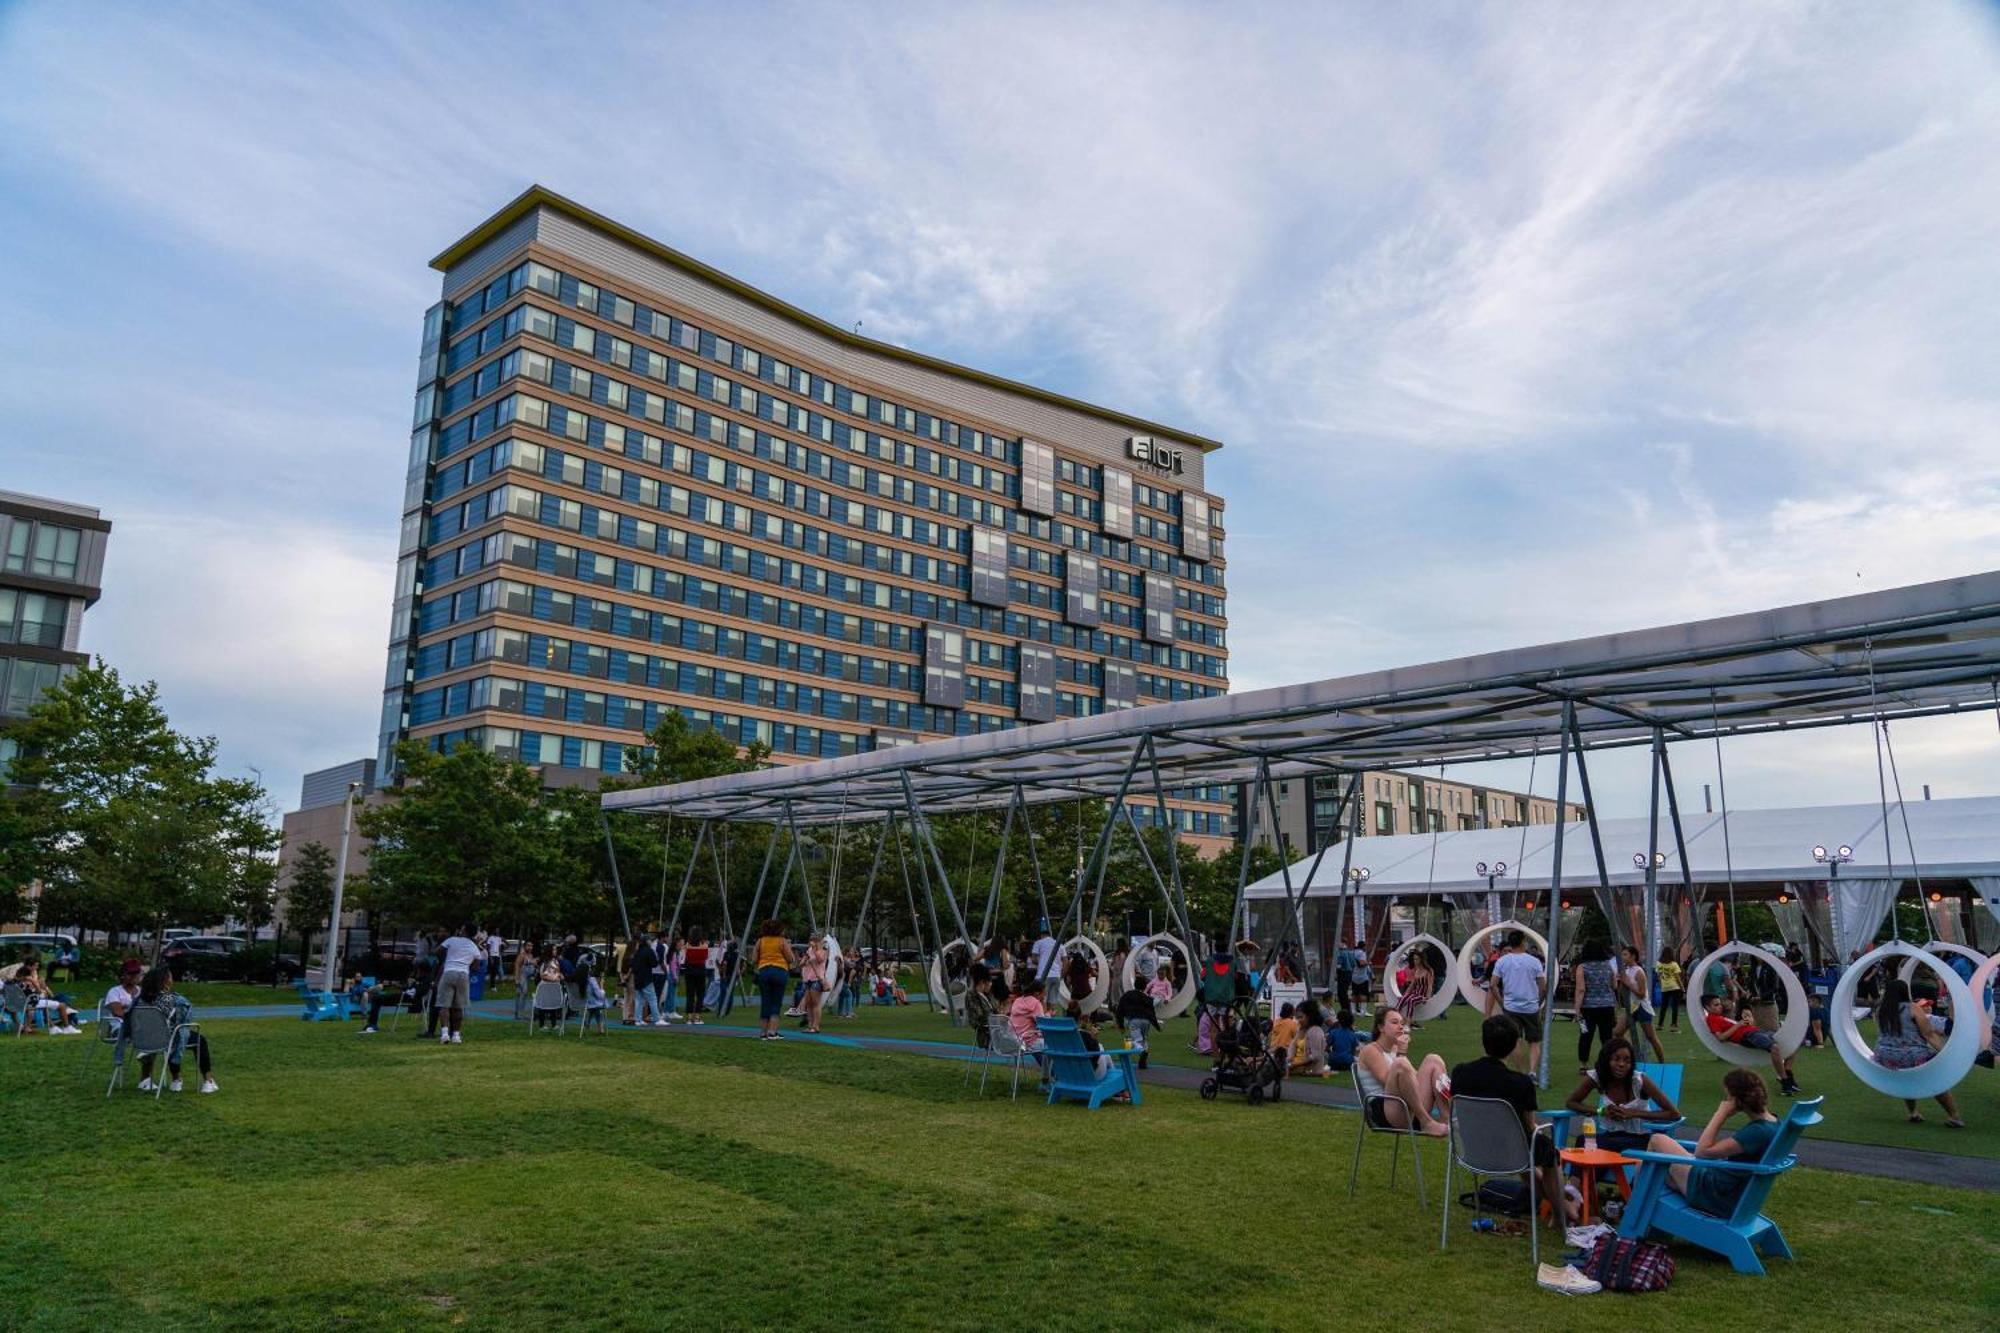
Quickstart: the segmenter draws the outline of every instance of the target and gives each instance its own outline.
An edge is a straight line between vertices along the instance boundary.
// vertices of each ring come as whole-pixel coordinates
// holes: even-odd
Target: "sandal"
[[[1965,1127],[1965,1123],[1962,1119],[1954,1118],[1944,1122],[1944,1127],[1954,1129],[1961,1129]]]
[[[1924,1123],[1924,1117],[1919,1113],[1911,1113],[1908,1118],[1908,1123],[1915,1124],[1920,1124]]]

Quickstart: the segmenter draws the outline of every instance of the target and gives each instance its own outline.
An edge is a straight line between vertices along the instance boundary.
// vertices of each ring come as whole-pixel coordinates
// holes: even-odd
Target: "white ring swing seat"
[[[1412,950],[1421,945],[1433,946],[1445,962],[1431,995],[1415,1012],[1415,1021],[1426,1022],[1434,1020],[1444,1014],[1458,998],[1460,967],[1454,965],[1453,954],[1445,942],[1427,933],[1419,933],[1399,944],[1386,959],[1383,969],[1383,989],[1385,1006],[1397,1009],[1402,998],[1402,992],[1396,980],[1396,973],[1401,962]]]
[[[837,939],[830,926],[821,936],[821,943],[828,953],[826,974],[822,994],[822,1004],[832,1001],[837,1005],[840,988],[845,969],[844,958]]]
[[[2000,952],[1982,961],[1982,963],[1966,986],[1976,1010],[1980,1049],[1989,1049],[1993,1040],[1994,1015],[1988,997],[1988,990],[1996,983],[1996,970],[2000,970]]]
[[[1056,963],[1050,986],[1064,1005],[1072,998],[1063,979],[1063,959],[1080,946],[1092,956],[1094,981],[1090,990],[1080,1001],[1080,1007],[1087,1016],[1102,1006],[1110,992],[1110,972],[1108,960],[1102,949],[1094,941],[1083,935],[1078,935],[1064,942],[1054,955]]]
[[[948,1008],[952,1007],[957,997],[962,996],[969,987],[969,965],[976,957],[976,951],[971,942],[963,937],[958,937],[949,943],[933,957],[927,976],[929,992],[938,1003]],[[961,947],[965,949],[967,956],[967,968],[965,979],[948,988],[945,978],[944,966],[947,955],[953,950]]]
[[[1832,998],[1829,1017],[1834,1045],[1851,1071],[1863,1083],[1883,1095],[1911,1100],[1936,1096],[1953,1088],[1972,1069],[1980,1048],[1980,1023],[1962,1021],[1959,1016],[1974,1012],[1971,988],[1937,956],[1896,940],[1873,950],[1846,968]],[[1888,1069],[1875,1062],[1873,1049],[1864,1042],[1854,1018],[1854,999],[1860,980],[1873,964],[1897,957],[1908,957],[1930,967],[1944,985],[1955,1018],[1946,1042],[1925,1063],[1910,1069]]]
[[[1155,1013],[1162,1021],[1183,1015],[1192,1006],[1198,985],[1198,968],[1191,952],[1178,937],[1167,934],[1156,934],[1148,937],[1143,947],[1163,951],[1170,949],[1177,952],[1185,964],[1183,980],[1168,1000],[1155,1006]],[[1138,949],[1129,951],[1121,972],[1121,987],[1125,990],[1133,989],[1137,983],[1136,965]]]
[[[1539,950],[1547,969],[1549,952],[1546,940],[1541,934],[1522,922],[1511,919],[1477,929],[1465,942],[1458,954],[1456,972],[1452,980],[1454,992],[1460,988],[1459,978],[1471,978],[1474,955],[1478,947],[1489,937],[1504,932],[1519,931]],[[1468,1003],[1479,1009],[1485,996],[1475,997],[1475,989],[1468,984],[1463,991]],[[1490,976],[1486,986],[1487,996],[1491,991]],[[1388,983],[1385,979],[1385,998]]]
[[[1975,969],[1986,961],[1986,956],[1969,947],[1946,941],[1934,940],[1923,947],[1925,951],[1941,957],[1956,956],[1969,960]],[[1920,960],[1915,957],[1906,960],[1896,975],[1907,985],[1912,982]]]
[[[1699,960],[1685,977],[1683,995],[1693,997],[1698,1007],[1704,1004],[1701,983],[1712,964],[1731,954],[1745,955],[1776,971],[1786,995],[1785,1014],[1777,1031],[1772,1034],[1775,1048],[1782,1057],[1789,1058],[1802,1048],[1809,1031],[1809,1000],[1798,977],[1784,961],[1760,947],[1738,941],[1726,942]],[[1745,1068],[1758,1069],[1770,1063],[1762,1051],[1721,1040],[1707,1025],[1705,1011],[1690,1025],[1699,1042],[1720,1060]]]

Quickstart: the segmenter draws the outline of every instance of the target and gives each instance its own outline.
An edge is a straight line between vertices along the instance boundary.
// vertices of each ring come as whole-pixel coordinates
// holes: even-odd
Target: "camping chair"
[[[134,1004],[127,1014],[124,1023],[124,1041],[132,1058],[137,1061],[150,1056],[171,1057],[175,1052],[185,1026],[174,1021],[166,1012],[153,1004]],[[122,1080],[123,1060],[114,1060],[112,1074],[106,1089],[108,1098]],[[170,1076],[163,1066],[158,1072],[153,1091],[157,1102]]]
[[[1475,1175],[1473,1198],[1478,1212],[1480,1178],[1491,1176],[1518,1176],[1525,1173],[1528,1180],[1528,1225],[1531,1242],[1531,1261],[1539,1267],[1539,1205],[1532,1139],[1524,1128],[1520,1111],[1511,1103],[1498,1099],[1460,1095],[1450,1102],[1443,1214],[1440,1237],[1440,1250],[1447,1247],[1451,1212],[1452,1173],[1455,1165]],[[1547,1125],[1537,1125],[1536,1136],[1551,1132]]]
[[[1795,1147],[1806,1130],[1822,1121],[1822,1096],[1793,1103],[1761,1158],[1754,1162],[1687,1158],[1645,1151],[1627,1153],[1642,1163],[1618,1232],[1622,1238],[1672,1237],[1685,1240],[1726,1257],[1737,1272],[1762,1276],[1765,1272],[1759,1254],[1790,1259],[1793,1255],[1776,1224],[1760,1212],[1777,1178],[1796,1164]],[[1669,1186],[1668,1170],[1675,1166],[1687,1166],[1696,1171],[1724,1171],[1750,1177],[1728,1216],[1722,1217],[1702,1212]]]
[[[9,1025],[16,1036],[24,1035],[32,1021],[32,1011],[26,989],[14,981],[10,981],[0,988],[0,1022]]]
[[[1043,1037],[1048,1083],[1048,1104],[1065,1098],[1083,1101],[1094,1110],[1123,1091],[1135,1106],[1141,1103],[1141,1093],[1133,1066],[1134,1051],[1113,1049],[1093,1051],[1086,1048],[1075,1020],[1040,1018],[1035,1021]],[[1100,1075],[1095,1064],[1100,1055],[1109,1058],[1110,1068]]]
[[[1390,1187],[1394,1187],[1401,1143],[1405,1139],[1411,1140],[1413,1162],[1420,1205],[1427,1207],[1426,1187],[1422,1176],[1416,1117],[1404,1099],[1383,1089],[1367,1072],[1357,1057],[1350,1070],[1361,1112],[1350,1178],[1350,1198],[1355,1193],[1364,1144],[1370,1134],[1385,1134],[1393,1136]],[[1392,1102],[1402,1107],[1407,1128],[1394,1127],[1383,1112],[1384,1105]]]
[[[1002,1062],[1012,1066],[1011,1098],[1017,1098],[1022,1066],[1032,1060],[1023,1041],[1014,1033],[1006,1016],[997,1014],[988,1019],[989,1040],[978,1061],[980,1068],[980,1095],[984,1095],[987,1080],[991,1065]],[[968,1075],[973,1061],[968,1060]]]
[[[538,982],[534,990],[533,1007],[535,1011],[553,1011],[558,1013],[557,1035],[560,1035],[566,1026],[569,1006],[569,994],[560,981],[543,980]],[[531,1032],[541,1029],[537,1021]]]

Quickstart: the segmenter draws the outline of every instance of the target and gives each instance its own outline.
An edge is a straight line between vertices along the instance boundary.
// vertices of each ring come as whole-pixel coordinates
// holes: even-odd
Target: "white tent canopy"
[[[1811,858],[1814,845],[1852,847],[1854,860],[1840,869],[1841,880],[1911,879],[1978,880],[2000,876],[2000,796],[1890,804],[1886,845],[1880,803],[1729,811],[1726,857],[1722,813],[1682,812],[1689,867],[1695,885],[1825,880],[1828,869]],[[1417,897],[1434,893],[1485,893],[1489,881],[1473,870],[1478,863],[1506,863],[1507,870],[1492,887],[1504,892],[1546,892],[1552,885],[1555,824],[1526,827],[1364,837],[1354,843],[1353,864],[1370,872],[1363,891],[1367,897]],[[1647,876],[1632,858],[1649,847],[1648,820],[1641,817],[1598,820],[1607,869],[1613,886],[1641,886]],[[1561,887],[1582,892],[1598,885],[1597,869],[1588,824],[1575,820],[1565,830]],[[1305,882],[1315,857],[1303,857],[1291,867],[1292,892],[1325,899],[1336,895],[1343,867],[1338,845],[1325,854],[1310,885]],[[1657,845],[1667,859],[1657,874],[1662,884],[1678,883],[1683,875],[1670,824],[1662,812]],[[1282,899],[1286,893],[1283,874],[1272,874],[1247,886],[1249,899]]]

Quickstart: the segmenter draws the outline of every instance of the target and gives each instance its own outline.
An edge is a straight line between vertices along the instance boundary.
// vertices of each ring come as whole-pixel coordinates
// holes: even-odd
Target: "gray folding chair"
[[[19,1036],[24,1035],[33,1019],[33,1011],[25,988],[12,980],[0,987],[0,1015],[12,1024],[14,1035]]]
[[[1402,1141],[1408,1139],[1412,1144],[1412,1156],[1420,1205],[1428,1207],[1425,1185],[1422,1174],[1419,1141],[1423,1136],[1416,1131],[1416,1116],[1402,1097],[1387,1092],[1367,1075],[1358,1060],[1352,1066],[1351,1073],[1361,1112],[1350,1178],[1350,1196],[1354,1196],[1364,1144],[1372,1133],[1392,1136],[1392,1157],[1389,1184],[1394,1188]],[[1392,1103],[1402,1109],[1405,1128],[1398,1128],[1392,1124],[1385,1113],[1386,1106]]]
[[[101,1001],[96,1013],[95,1030],[90,1040],[86,1042],[79,1074],[80,1078],[89,1076],[96,1050],[103,1045],[113,1047],[113,1060],[122,1059],[122,1020],[109,1012]]]
[[[149,1057],[169,1057],[173,1052],[183,1027],[161,1009],[151,1004],[135,1004],[127,1013],[124,1025],[124,1039],[128,1055],[137,1062]],[[124,1060],[115,1060],[107,1091],[108,1098],[122,1080]],[[153,1091],[157,1101],[169,1078],[163,1058]]]
[[[1463,1096],[1452,1098],[1445,1182],[1446,1201],[1439,1248],[1447,1248],[1450,1218],[1451,1181],[1454,1166],[1474,1174],[1474,1203],[1478,1205],[1480,1180],[1490,1176],[1516,1177],[1525,1173],[1528,1180],[1528,1215],[1532,1262],[1539,1268],[1539,1205],[1533,1143],[1524,1127],[1519,1109],[1501,1099]],[[1538,1125],[1536,1135],[1549,1132],[1549,1125]]]
[[[410,1011],[407,1004],[408,985],[399,997],[389,1024],[389,1032],[394,1033],[399,1031],[401,1018]],[[431,1002],[435,994],[435,985],[426,990],[419,1007],[415,1012],[428,1024]]]
[[[566,1025],[569,1006],[569,993],[560,981],[542,980],[536,984],[533,996],[533,1008],[538,1011],[554,1011],[558,1013],[557,1035],[561,1034]],[[531,1031],[539,1031],[541,1024],[537,1021]]]

